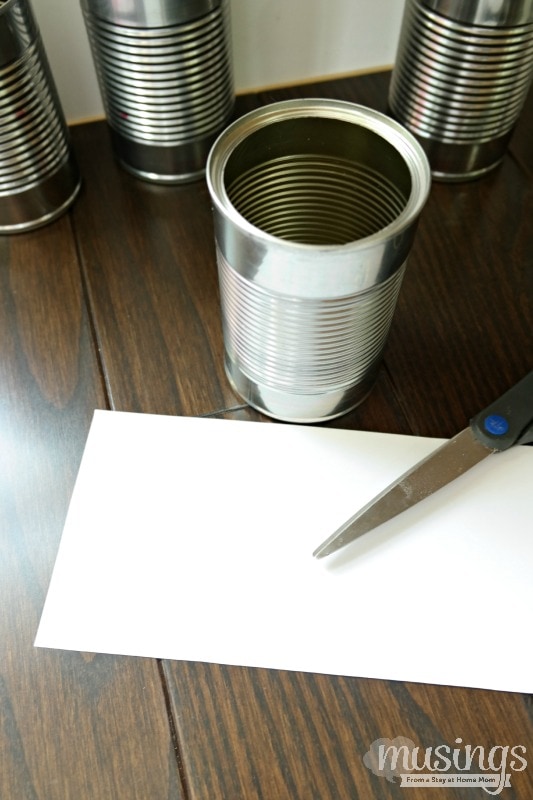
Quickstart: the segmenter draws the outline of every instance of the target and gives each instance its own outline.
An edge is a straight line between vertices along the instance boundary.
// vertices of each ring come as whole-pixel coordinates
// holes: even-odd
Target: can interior
[[[375,234],[395,220],[407,204],[412,186],[410,171],[403,157],[393,145],[369,128],[343,120],[325,117],[298,117],[270,123],[253,132],[237,145],[227,160],[224,172],[225,189],[232,204],[247,221],[263,231],[277,237],[304,244],[327,245],[346,244]]]

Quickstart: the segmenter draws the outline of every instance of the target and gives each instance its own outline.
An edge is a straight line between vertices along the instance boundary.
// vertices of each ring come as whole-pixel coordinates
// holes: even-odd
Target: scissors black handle
[[[525,444],[533,442],[533,370],[520,381],[485,409],[472,418],[470,422],[471,429],[478,440],[487,447],[503,451],[516,444]]]

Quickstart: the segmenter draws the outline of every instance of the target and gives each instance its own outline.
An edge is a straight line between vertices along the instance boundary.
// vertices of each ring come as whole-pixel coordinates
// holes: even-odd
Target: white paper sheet
[[[525,692],[533,691],[530,624],[533,595],[533,540],[530,510],[533,479],[533,448],[521,447],[490,457],[429,499],[326,559],[315,560],[311,552],[339,525],[399,474],[439,445],[441,440],[300,426],[96,411],[78,475],[36,641],[42,647],[199,661]]]

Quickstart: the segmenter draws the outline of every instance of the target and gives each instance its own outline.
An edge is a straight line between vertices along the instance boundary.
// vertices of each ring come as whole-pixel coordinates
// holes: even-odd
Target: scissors
[[[471,419],[469,426],[408,470],[350,518],[315,550],[313,555],[318,558],[329,555],[385,522],[416,504],[464,473],[488,456],[505,450],[514,445],[533,443],[533,370],[494,402]]]

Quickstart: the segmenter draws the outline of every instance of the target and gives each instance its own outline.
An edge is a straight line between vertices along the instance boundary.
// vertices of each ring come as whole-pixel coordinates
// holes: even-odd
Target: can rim
[[[422,5],[441,15],[458,22],[484,27],[498,27],[527,25],[533,23],[533,0],[515,0],[511,3],[504,0],[475,0],[475,2],[466,3],[462,0],[420,0]]]
[[[342,244],[315,245],[283,239],[284,246],[305,250],[330,252],[363,249],[400,234],[416,220],[426,202],[431,186],[431,173],[428,158],[418,141],[405,127],[388,116],[371,108],[351,102],[318,98],[308,98],[275,102],[249,112],[233,122],[217,137],[209,153],[206,166],[206,179],[211,198],[218,211],[241,229],[268,242],[281,242],[279,238],[262,230],[245,219],[232,203],[227,193],[224,181],[225,168],[235,148],[251,134],[266,126],[298,118],[321,117],[347,122],[368,129],[382,138],[395,148],[408,167],[411,179],[411,190],[404,208],[391,223],[366,237]]]
[[[96,17],[118,26],[129,28],[147,29],[180,25],[197,19],[218,10],[227,0],[173,0],[125,0],[81,0],[81,6],[84,14]]]

